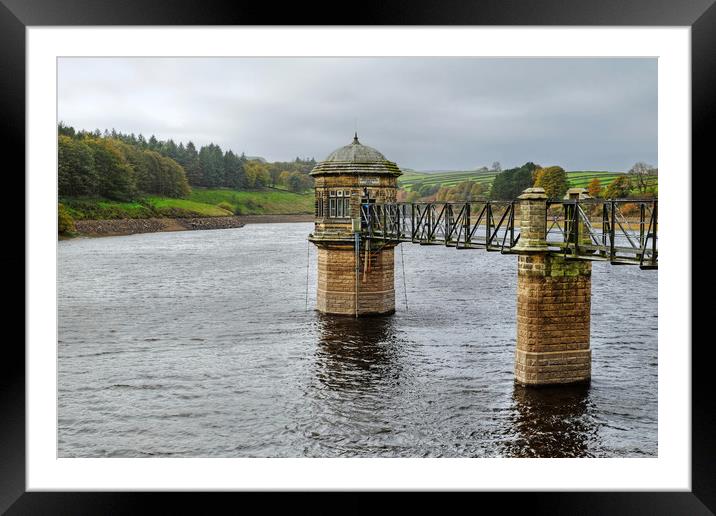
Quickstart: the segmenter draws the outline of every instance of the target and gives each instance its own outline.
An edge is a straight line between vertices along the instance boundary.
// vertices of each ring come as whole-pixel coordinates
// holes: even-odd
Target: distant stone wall
[[[355,289],[356,285],[355,254],[353,247],[318,247],[318,262],[317,309],[324,313],[334,314],[355,315]],[[394,269],[394,250],[390,248],[369,255],[369,263],[366,271],[365,267],[365,253],[361,254],[361,265],[359,277],[358,314],[387,314],[395,312]]]
[[[515,370],[516,381],[522,384],[572,383],[590,380],[591,371],[590,326],[591,286],[591,262],[567,259],[546,254],[535,254],[518,256],[517,319],[517,340]]]
[[[227,217],[218,217],[198,218],[176,219],[177,221],[187,229],[199,230],[208,229],[226,229],[242,227],[245,224],[241,221],[241,217],[233,216]]]
[[[96,236],[126,235],[140,233],[170,231],[209,229],[222,229],[242,227],[244,225],[237,216],[231,217],[191,218],[159,218],[137,219],[89,220],[80,220],[75,222],[76,231],[81,235]]]

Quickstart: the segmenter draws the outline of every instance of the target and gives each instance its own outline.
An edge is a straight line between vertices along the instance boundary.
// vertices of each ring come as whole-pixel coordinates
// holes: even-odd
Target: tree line
[[[213,143],[197,148],[192,141],[178,144],[171,139],[164,141],[153,136],[146,138],[141,134],[126,134],[112,130],[79,131],[60,122],[58,126],[58,168],[60,196],[98,196],[119,200],[129,200],[141,194],[154,194],[171,197],[184,197],[190,194],[192,186],[216,188],[220,187],[245,190],[283,185],[288,190],[299,192],[312,188],[313,180],[308,174],[316,163],[314,159],[302,159],[297,157],[295,161],[268,163],[247,158],[244,153],[237,155],[231,150],[223,151],[220,146]]]
[[[170,197],[185,197],[191,192],[184,169],[175,161],[151,150],[142,150],[115,139],[87,136],[75,138],[60,134],[58,138],[58,192],[61,197],[97,196],[115,200],[132,200],[140,193],[155,194]]]
[[[431,185],[416,183],[411,191],[400,194],[400,200],[415,202],[422,198],[434,196],[436,201],[468,201],[481,199],[504,200],[515,200],[527,187],[542,187],[549,198],[562,199],[569,188],[567,173],[562,167],[556,166],[543,167],[530,161],[519,167],[503,170],[495,176],[489,190],[484,183],[469,180],[463,181],[451,187],[435,184]],[[593,197],[613,199],[635,197],[656,197],[658,193],[657,178],[659,169],[643,162],[638,162],[624,175],[618,177],[604,188],[598,178],[593,178],[587,186],[588,194]],[[495,163],[493,170],[499,170],[499,164]]]
[[[596,198],[605,198],[610,199],[636,197],[649,198],[658,196],[658,168],[643,162],[637,162],[631,168],[626,175],[619,176],[604,188],[598,178],[593,178],[587,186],[589,195]]]

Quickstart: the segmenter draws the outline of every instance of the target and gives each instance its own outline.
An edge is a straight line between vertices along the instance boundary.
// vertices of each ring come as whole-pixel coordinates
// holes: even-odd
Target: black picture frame
[[[113,0],[0,0],[0,84],[2,116],[8,129],[4,143],[8,152],[16,156],[16,167],[25,167],[25,30],[27,26],[189,25],[344,25],[348,18],[353,25],[453,25],[691,26],[692,41],[692,169],[711,173],[706,151],[712,146],[708,136],[716,116],[716,8],[713,0],[600,0],[552,0],[428,1],[356,2],[343,5],[352,16],[337,14],[343,11],[301,2],[281,4],[184,0]],[[483,493],[491,501],[509,503],[509,509],[536,512],[594,514],[713,514],[716,509],[715,403],[709,381],[712,371],[710,356],[712,343],[707,339],[692,347],[692,492]],[[178,493],[86,493],[25,492],[25,351],[16,340],[7,340],[4,347],[3,373],[0,377],[0,511],[10,514],[78,514],[131,513],[146,508],[149,501],[160,501],[164,511],[188,511],[186,495]],[[224,503],[236,494],[223,494],[218,501]],[[689,346],[691,342],[679,342],[672,345]]]

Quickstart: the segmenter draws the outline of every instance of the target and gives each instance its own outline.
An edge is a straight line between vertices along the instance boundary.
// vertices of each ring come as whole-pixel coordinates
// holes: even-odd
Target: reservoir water
[[[307,244],[311,223],[249,225],[238,229],[161,233],[61,241],[58,245],[58,456],[70,457],[657,457],[657,272],[594,262],[592,281],[592,382],[588,387],[527,389],[514,385],[516,257],[474,250],[403,244],[407,310],[400,248],[396,249],[396,313],[390,317],[358,319],[322,316],[315,311],[316,248]]]

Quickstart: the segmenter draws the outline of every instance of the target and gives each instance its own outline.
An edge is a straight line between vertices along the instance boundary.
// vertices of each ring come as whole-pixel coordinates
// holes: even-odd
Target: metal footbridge
[[[520,238],[520,200],[502,201],[483,200],[467,202],[386,203],[365,202],[361,204],[361,239],[371,242],[406,242],[424,245],[443,245],[460,249],[481,249],[508,254],[516,254],[515,247]],[[595,261],[605,261],[615,265],[637,265],[644,269],[658,269],[657,229],[658,225],[657,200],[614,199],[609,200],[591,199],[547,200],[545,214],[547,252],[562,255],[568,258]]]

